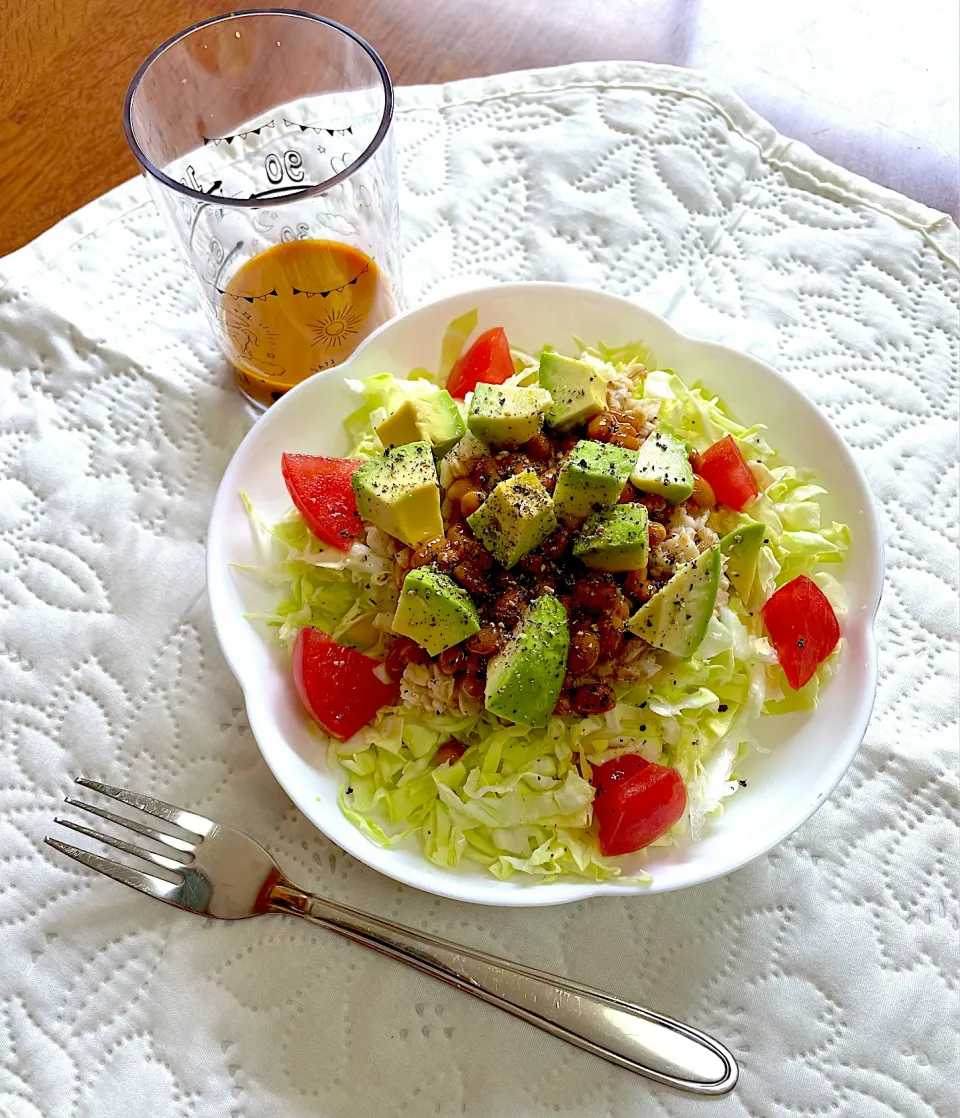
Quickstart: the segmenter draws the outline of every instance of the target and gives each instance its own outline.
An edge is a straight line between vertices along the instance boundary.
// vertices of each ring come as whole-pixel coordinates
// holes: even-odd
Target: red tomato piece
[[[833,651],[840,637],[839,624],[830,602],[817,585],[808,576],[800,575],[779,588],[762,607],[762,616],[788,683],[792,689],[798,690],[811,679],[820,663]]]
[[[332,736],[344,741],[371,722],[382,707],[395,704],[399,698],[399,684],[382,682],[376,671],[379,661],[339,644],[326,634],[316,628],[306,627],[298,631],[293,654],[293,672],[295,685],[303,705],[316,722]]]
[[[289,494],[295,506],[314,535],[329,546],[347,552],[362,532],[363,524],[358,512],[355,496],[351,484],[351,475],[362,463],[358,460],[285,453],[282,457],[282,473]]]
[[[447,382],[447,389],[453,397],[463,399],[468,392],[473,391],[478,383],[502,384],[515,373],[506,335],[502,327],[495,327],[482,334],[470,348],[454,365]]]
[[[599,844],[602,855],[615,856],[634,852],[646,846],[663,834],[680,819],[686,806],[687,796],[684,783],[677,770],[647,761],[638,755],[627,754],[604,763],[593,770],[592,782],[596,790],[593,805],[595,818],[599,825]]]
[[[699,473],[710,485],[718,501],[739,512],[758,496],[759,490],[755,479],[732,436],[728,435],[706,450],[701,457]]]

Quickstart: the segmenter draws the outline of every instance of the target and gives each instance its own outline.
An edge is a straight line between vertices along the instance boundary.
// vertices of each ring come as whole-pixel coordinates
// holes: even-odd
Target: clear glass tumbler
[[[354,32],[328,19],[299,11],[250,9],[197,24],[163,44],[141,66],[128,89],[124,109],[125,133],[161,211],[166,215],[197,285],[211,324],[234,370],[238,387],[256,405],[267,406],[308,375],[343,361],[363,338],[397,311],[400,288],[399,220],[395,156],[391,126],[394,100],[391,80],[378,54]]]

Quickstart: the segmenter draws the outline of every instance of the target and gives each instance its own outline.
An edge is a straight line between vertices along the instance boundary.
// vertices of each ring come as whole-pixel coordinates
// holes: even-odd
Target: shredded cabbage
[[[319,628],[343,643],[362,650],[373,646],[378,636],[371,631],[372,620],[389,597],[392,583],[392,562],[373,552],[367,544],[358,541],[345,553],[325,545],[312,534],[294,508],[278,523],[269,526],[258,516],[246,494],[240,493],[241,499],[249,519],[259,554],[259,562],[252,566],[235,565],[272,586],[286,590],[286,595],[270,613],[252,613],[247,616],[276,630],[278,640],[287,647],[292,645],[300,628],[307,626]]]
[[[399,380],[389,373],[370,377],[360,380],[348,379],[346,383],[363,397],[363,402],[345,421],[345,426],[352,448],[348,457],[369,458],[383,453],[383,447],[374,429],[390,414],[408,399],[424,398],[440,390],[438,386],[425,378]]]
[[[733,436],[745,458],[773,457],[773,452],[761,436],[763,425],[745,427],[731,419],[719,398],[705,395],[703,389],[697,386],[690,388],[671,370],[650,371],[644,379],[643,391],[645,396],[659,399],[661,403],[658,415],[660,422],[689,443],[692,449],[702,451],[729,434]]]
[[[568,873],[604,881],[622,873],[616,860],[601,857],[592,828],[592,768],[627,751],[678,769],[688,789],[688,809],[683,819],[653,845],[672,845],[685,831],[698,840],[710,817],[722,813],[724,800],[738,790],[737,764],[749,749],[756,748],[755,727],[759,716],[815,708],[820,688],[837,669],[836,650],[804,689],[791,691],[759,621],[759,608],[775,589],[802,573],[814,578],[841,616],[844,608],[841,585],[823,567],[841,562],[849,545],[849,529],[838,523],[822,524],[818,499],[825,492],[810,475],[778,460],[758,424],[747,428],[731,419],[721,400],[683,382],[676,372],[651,368],[656,360],[644,345],[637,343],[617,348],[579,346],[578,355],[608,378],[631,376],[636,396],[659,399],[659,421],[698,451],[730,433],[752,468],[762,492],[746,513],[713,512],[709,526],[720,535],[756,520],[766,528],[752,598],[745,604],[731,591],[722,600],[694,657],[684,662],[660,653],[660,670],[644,683],[617,687],[617,706],[603,716],[552,718],[543,730],[504,724],[485,711],[475,716],[429,713],[404,706],[383,710],[375,721],[346,743],[330,742],[330,760],[348,773],[339,801],[343,813],[371,841],[388,846],[416,836],[426,857],[440,867],[475,862],[502,880],[519,873],[544,882]],[[342,641],[365,650],[379,648],[396,596],[391,560],[359,541],[345,554],[322,546],[294,511],[278,524],[265,526],[245,502],[263,555],[254,573],[287,592],[273,613],[257,615],[288,644],[302,625],[315,625]],[[439,371],[416,370],[408,382],[385,374],[350,383],[363,401],[346,422],[355,457],[377,454],[382,449],[372,429],[404,400],[437,391],[478,322],[475,311],[453,322],[443,340]],[[535,382],[539,357],[514,350],[515,384]],[[441,482],[450,484],[460,456],[468,454],[470,435],[440,464]],[[465,753],[453,763],[435,764],[436,751],[453,737],[465,745]]]
[[[331,756],[352,774],[340,800],[343,811],[375,841],[387,846],[419,831],[425,855],[437,865],[451,867],[466,861],[480,864],[502,880],[519,871],[541,879],[573,873],[601,880],[619,876],[619,866],[600,855],[591,831],[593,789],[573,764],[573,727],[557,717],[543,730],[504,725],[487,713],[474,717],[433,716],[429,718],[394,709],[346,743],[331,743]],[[454,736],[468,748],[455,763],[437,766],[432,759],[438,747]]]

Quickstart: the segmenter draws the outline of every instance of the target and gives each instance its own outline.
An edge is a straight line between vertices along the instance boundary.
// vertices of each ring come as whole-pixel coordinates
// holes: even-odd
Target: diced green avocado
[[[480,621],[476,608],[468,593],[449,577],[431,565],[410,570],[405,578],[392,624],[393,632],[413,639],[433,657],[479,631]]]
[[[581,519],[595,512],[603,511],[616,505],[636,461],[637,452],[611,444],[588,440],[580,440],[571,451],[558,476],[554,493],[554,503],[558,517],[566,519]]]
[[[414,442],[397,447],[367,461],[352,474],[351,480],[360,516],[410,547],[417,547],[444,534],[440,505],[440,493],[432,449],[428,442]]]
[[[388,449],[414,442],[427,442],[432,446],[434,455],[439,458],[448,453],[466,433],[466,426],[456,402],[446,390],[440,390],[427,396],[406,400],[376,427],[376,432],[384,448]]]
[[[468,415],[468,426],[473,435],[491,447],[517,447],[538,435],[543,427],[544,415],[551,405],[552,399],[549,392],[542,388],[524,388],[506,385],[495,385],[480,382],[474,391]]]
[[[532,602],[502,651],[488,663],[485,691],[485,708],[496,716],[521,725],[545,726],[555,708],[566,672],[569,637],[566,609],[556,598],[550,595],[542,595]]]
[[[669,652],[683,659],[689,659],[698,649],[704,638],[715,606],[721,569],[721,553],[718,545],[698,556],[692,563],[683,565],[664,586],[627,621],[626,628],[653,646]]]
[[[560,431],[568,430],[588,420],[603,411],[606,405],[606,384],[602,377],[586,362],[564,356],[547,349],[541,355],[539,369],[539,385],[550,393],[553,401],[546,418],[547,425]]]
[[[621,572],[645,569],[648,559],[649,545],[647,508],[638,502],[615,506],[611,511],[596,514],[587,519],[573,546],[573,555],[594,569],[611,572]]]
[[[520,558],[543,542],[558,526],[551,498],[535,473],[531,469],[512,476],[499,483],[476,511],[467,518],[467,522],[477,538],[501,565],[508,569],[516,565]]]
[[[635,488],[647,493],[660,496],[674,505],[688,499],[692,495],[694,484],[694,472],[688,460],[688,447],[668,431],[658,428],[649,435],[642,445],[630,479]]]
[[[729,578],[731,586],[748,609],[752,608],[752,601],[757,582],[758,562],[766,531],[766,526],[760,522],[749,520],[726,534],[719,542],[721,553],[727,556],[725,572]]]

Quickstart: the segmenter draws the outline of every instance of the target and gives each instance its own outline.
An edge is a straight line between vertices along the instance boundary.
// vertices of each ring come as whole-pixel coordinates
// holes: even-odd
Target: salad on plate
[[[843,560],[850,537],[845,525],[823,522],[814,475],[777,457],[758,424],[743,426],[706,387],[684,383],[682,370],[662,369],[641,343],[614,348],[577,344],[575,357],[546,346],[536,355],[514,350],[499,327],[465,346],[478,321],[475,312],[450,324],[436,373],[416,368],[405,381],[386,374],[351,382],[359,405],[345,422],[351,449],[347,458],[285,453],[278,464],[294,507],[279,523],[265,524],[244,497],[263,552],[255,574],[277,588],[276,609],[256,616],[288,650],[298,694],[343,775],[339,805],[350,821],[375,843],[416,842],[430,861],[445,868],[474,862],[498,877],[579,875],[602,881],[622,874],[624,854],[699,837],[745,783],[737,773],[763,718],[813,708],[839,657],[842,591],[828,568]]]

